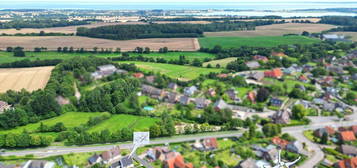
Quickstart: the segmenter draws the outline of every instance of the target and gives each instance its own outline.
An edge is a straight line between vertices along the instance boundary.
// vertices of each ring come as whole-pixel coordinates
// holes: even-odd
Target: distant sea
[[[123,2],[115,3],[89,3],[81,2],[79,3],[74,1],[70,3],[30,2],[17,3],[5,2],[1,2],[3,0],[0,0],[0,9],[83,9],[106,10],[151,10],[155,9],[170,10],[207,10],[212,9],[221,10],[225,9],[244,10],[256,10],[253,12],[249,12],[245,11],[241,12],[234,11],[214,12],[195,13],[194,15],[242,15],[253,16],[276,15],[287,16],[285,17],[294,16],[312,16],[335,15],[343,15],[356,16],[356,13],[334,12],[322,12],[324,11],[316,12],[307,11],[301,12],[302,11],[290,13],[291,10],[316,9],[339,8],[357,8],[357,2],[300,2],[253,2],[255,3],[247,2],[225,2],[221,3],[217,2],[210,2],[206,3],[198,2],[183,3],[178,2],[174,3],[169,2],[165,3],[121,3]],[[270,11],[276,11],[276,13]]]

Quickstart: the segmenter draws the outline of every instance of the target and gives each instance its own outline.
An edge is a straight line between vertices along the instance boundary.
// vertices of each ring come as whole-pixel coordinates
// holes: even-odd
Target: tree
[[[194,66],[201,67],[202,66],[202,62],[198,59],[196,59],[198,58],[194,59],[191,65]]]
[[[303,31],[302,36],[309,36],[311,34],[309,32],[305,31]]]
[[[279,125],[271,123],[267,123],[269,124],[265,124],[262,129],[265,136],[267,137],[271,137],[279,135],[281,132],[281,127]]]
[[[13,52],[13,47],[7,47],[6,50],[8,52]]]
[[[14,56],[17,57],[25,57],[25,52],[24,52],[22,47],[16,47],[15,49],[14,47],[13,53],[14,51]]]
[[[145,54],[149,54],[150,52],[150,48],[149,47],[145,47],[144,52]]]
[[[37,47],[35,49],[34,47],[34,52],[41,52],[41,48]]]
[[[294,105],[292,111],[292,118],[298,120],[300,120],[304,119],[308,112],[307,111],[303,105],[299,104],[298,105]]]
[[[256,136],[256,128],[255,124],[251,124],[250,126],[249,124],[249,139],[255,138]]]
[[[257,101],[260,102],[264,102],[269,98],[270,94],[269,90],[265,88],[260,88],[257,93]]]
[[[328,136],[327,132],[324,132],[321,138],[320,143],[323,144],[327,144],[328,140]]]
[[[150,131],[150,137],[157,137],[161,136],[162,133],[161,132],[160,126],[157,124],[152,125],[149,129]]]
[[[62,52],[62,47],[58,47],[57,50],[57,52]]]

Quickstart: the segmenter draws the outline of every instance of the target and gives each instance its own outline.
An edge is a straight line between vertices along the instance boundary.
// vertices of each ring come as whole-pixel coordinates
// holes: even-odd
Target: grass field
[[[42,52],[28,52],[30,51],[26,52],[26,57],[14,57],[12,52],[0,52],[0,64],[23,60],[26,59],[34,60],[41,59],[39,60],[52,59],[69,59],[78,56],[84,56],[82,57],[93,56],[106,58],[109,57],[117,57],[121,55],[119,54],[114,53],[110,54],[104,54],[82,53],[62,53],[50,51]],[[176,52],[160,53],[155,52],[148,54],[144,54],[130,53],[130,56],[136,56],[141,55],[144,57],[155,58],[153,59],[160,58],[164,58],[168,60],[178,60],[181,55],[186,57],[186,59],[190,60],[197,59],[195,58],[202,60],[206,58],[214,58],[215,56],[216,55],[207,53],[199,52]]]
[[[300,34],[304,31],[306,31],[312,33],[316,33],[334,28],[337,26],[325,24],[317,24],[295,23],[287,23],[285,24],[277,24],[261,26],[257,26],[255,30],[237,31],[214,32],[208,32],[204,33],[206,37],[207,36],[225,36],[230,37],[234,36],[245,37],[268,36],[281,36],[285,34]]]
[[[135,130],[136,131],[148,131],[150,126],[154,125],[160,119],[139,116],[127,115],[122,114],[120,115],[114,115],[109,119],[89,129],[90,132],[95,132],[107,129],[112,132],[118,131],[119,130],[123,128],[131,128]]]
[[[275,47],[280,45],[299,44],[310,44],[319,42],[321,40],[300,36],[261,36],[257,37],[208,37],[200,38],[199,40],[201,47],[208,48],[212,48],[216,45],[220,45],[224,48],[232,48],[244,46],[261,47]]]
[[[80,112],[69,112],[57,117],[41,121],[46,125],[52,126],[59,122],[62,122],[67,128],[71,128],[84,124],[88,121],[90,117],[94,117],[99,115],[103,113],[95,112],[97,113],[91,112],[92,113]],[[20,133],[25,129],[30,132],[34,131],[40,126],[40,122],[38,123],[30,124],[23,126],[15,128],[16,129],[4,130],[0,131],[0,134],[10,133]]]
[[[51,51],[55,51],[59,47],[66,47],[83,48],[87,50],[91,50],[95,47],[102,48],[112,48],[114,49],[118,47],[123,51],[133,51],[137,47],[149,47],[153,51],[158,51],[160,48],[167,47],[171,50],[186,51],[197,51],[200,47],[198,42],[196,38],[157,38],[147,39],[125,40],[110,40],[104,39],[83,37],[77,36],[0,36],[0,49],[4,50],[10,46],[19,46],[23,47],[27,51],[32,51],[36,47],[44,47]]]
[[[180,80],[191,80],[197,78],[201,74],[207,74],[211,72],[220,72],[221,70],[222,69],[210,68],[205,68],[189,66],[180,65],[166,64],[159,63],[143,62],[122,61],[118,63],[133,63],[137,66],[143,70],[150,71],[158,72],[166,75],[172,78],[176,78]]]
[[[21,89],[25,89],[29,91],[32,91],[44,88],[46,85],[48,81],[51,74],[51,72],[54,67],[38,67],[34,68],[16,68],[0,69],[0,93],[7,92],[5,91],[11,90],[20,91]]]
[[[212,67],[216,67],[217,64],[219,64],[222,68],[227,66],[227,64],[236,60],[238,59],[235,57],[229,57],[231,58],[227,58],[216,60],[215,60],[208,62],[203,63],[204,68],[205,67],[209,64],[211,64]]]

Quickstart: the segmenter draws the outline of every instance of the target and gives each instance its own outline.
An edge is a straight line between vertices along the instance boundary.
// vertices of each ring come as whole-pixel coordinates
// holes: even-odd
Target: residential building
[[[322,138],[320,137],[324,136],[322,135],[326,133],[328,136],[331,136],[335,134],[337,132],[334,130],[335,129],[329,126],[325,126],[327,127],[316,129],[314,132],[314,136]]]
[[[250,62],[246,62],[246,66],[251,69],[256,69],[260,67],[260,66],[259,62],[255,61],[248,61]]]
[[[93,155],[88,159],[88,163],[91,165],[93,165],[97,163],[99,163],[103,160],[102,159],[99,155],[95,154]]]
[[[227,78],[228,76],[228,74],[227,74],[221,73],[223,74],[218,74],[217,77],[220,78]]]
[[[338,42],[339,41],[349,41],[347,40],[346,40],[344,35],[330,34],[323,34],[322,37],[323,40],[330,41]]]
[[[191,101],[190,97],[189,97],[185,95],[181,96],[179,100],[180,104],[185,105],[191,104],[190,103],[190,99]]]
[[[241,101],[239,97],[237,96],[238,92],[233,88],[232,89],[228,89],[226,92],[226,93],[230,99],[236,102],[240,102]]]
[[[168,88],[174,90],[175,91],[178,87],[179,86],[175,83],[171,82],[168,84]]]
[[[23,168],[53,168],[55,167],[55,163],[53,162],[42,160],[30,160],[26,162],[24,166],[21,167]]]
[[[247,99],[253,103],[257,102],[256,101],[256,92],[254,91],[250,91],[249,93],[248,91],[247,98]]]
[[[252,79],[258,81],[262,81],[260,80],[264,79],[264,72],[258,71],[260,72],[250,72],[248,76],[248,79]]]
[[[357,156],[357,148],[355,146],[349,145],[341,145],[340,149],[341,153],[342,153],[349,156],[355,156],[353,157]]]
[[[192,145],[194,149],[195,149],[202,151],[210,151],[218,149],[218,145],[217,140],[216,138],[205,138],[207,139],[199,140],[198,140]]]
[[[155,81],[155,76],[151,75],[152,76],[146,76],[145,78],[146,82],[151,83],[149,84],[153,84]]]
[[[334,164],[334,168],[357,168],[357,157],[353,157],[353,158],[341,160]]]
[[[0,113],[4,112],[5,110],[9,110],[11,107],[12,106],[7,103],[8,102],[2,101],[0,99]]]
[[[116,147],[114,147],[108,151],[106,151],[102,152],[101,156],[102,160],[105,164],[107,164],[113,161],[114,160],[118,159],[121,155],[120,154],[120,149],[117,145]]]
[[[290,121],[290,117],[291,115],[289,111],[287,110],[280,110],[276,112],[272,117],[274,123],[277,124],[288,124]]]
[[[280,70],[282,69],[276,68],[275,69],[267,71],[264,72],[264,76],[266,77],[275,78],[279,79],[280,78],[283,76],[283,72]]]
[[[272,51],[271,56],[278,57],[285,57],[286,55],[282,52],[273,52]]]
[[[195,98],[194,101],[196,105],[196,108],[202,109],[208,106],[211,102],[211,101],[205,98]]]
[[[256,55],[252,57],[254,58],[253,59],[257,61],[268,62],[269,60],[266,56]]]
[[[143,78],[144,76],[144,74],[142,73],[136,73],[132,74],[133,77],[138,78]]]
[[[168,92],[166,95],[165,100],[166,102],[171,103],[177,103],[180,99],[180,97],[178,93],[172,92]]]
[[[291,152],[302,154],[308,155],[307,154],[305,150],[304,151],[303,144],[301,142],[297,141],[292,141],[294,142],[290,142],[286,147],[287,150]]]
[[[269,101],[272,106],[281,107],[284,101],[278,98],[271,98],[270,101]]]
[[[185,164],[184,159],[180,153],[176,152],[171,152],[166,154],[166,158],[164,162],[164,166],[162,167],[167,168],[193,168],[193,167],[192,163],[186,163]]]
[[[198,90],[196,86],[192,86],[188,87],[185,87],[184,90],[184,94],[187,96],[193,96]]]
[[[162,99],[165,95],[166,92],[164,90],[156,88],[152,86],[143,84],[142,87],[142,93],[148,95],[153,98],[160,99]]]
[[[262,167],[258,167],[256,164],[257,161],[251,158],[247,158],[249,159],[242,160],[236,167],[237,168],[260,168]]]
[[[287,148],[286,147],[289,143],[290,142],[279,137],[273,137],[275,138],[271,138],[273,139],[271,140],[273,144],[278,146],[283,149]]]
[[[355,141],[356,139],[355,134],[351,131],[344,131],[340,132],[340,133],[339,137],[341,141],[346,142],[351,141]]]
[[[91,77],[95,79],[95,80],[103,78],[111,75],[115,73],[127,73],[127,71],[119,69],[117,69],[114,65],[110,64],[106,65],[99,66],[97,67],[97,71],[96,71],[91,74]]]
[[[216,93],[215,89],[211,88],[207,91],[208,96],[213,97],[217,94]]]

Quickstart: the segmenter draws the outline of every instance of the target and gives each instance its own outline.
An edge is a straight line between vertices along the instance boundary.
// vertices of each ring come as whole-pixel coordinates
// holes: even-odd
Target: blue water
[[[282,10],[305,9],[314,9],[337,8],[357,8],[357,2],[335,2],[337,3],[329,2],[204,2],[164,2],[166,3],[158,2],[153,2],[149,3],[145,2],[140,3],[136,2],[131,3],[129,2],[115,2],[109,3],[104,0],[100,3],[86,2],[61,2],[63,3],[55,2],[48,2],[44,1],[40,2],[34,2],[24,1],[20,3],[16,1],[0,0],[0,8],[3,9],[67,9],[92,9],[121,10],[148,10],[153,9],[176,10],[182,10],[180,9],[189,10],[220,9],[228,9],[251,10]]]
[[[149,106],[145,106],[144,109],[144,110],[149,111],[153,111],[154,109],[154,108]]]

